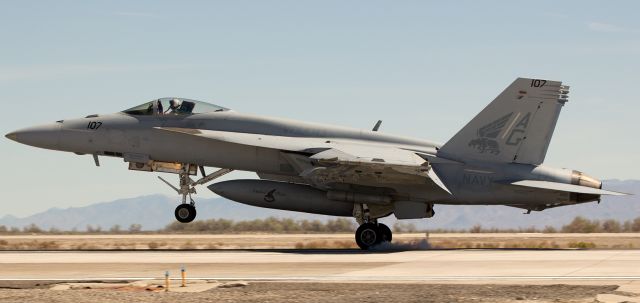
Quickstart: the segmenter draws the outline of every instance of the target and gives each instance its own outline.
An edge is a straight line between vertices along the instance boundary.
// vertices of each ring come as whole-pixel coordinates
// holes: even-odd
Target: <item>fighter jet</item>
[[[336,216],[354,217],[359,226],[354,236],[359,248],[368,249],[380,243],[393,240],[391,229],[377,220],[392,214],[399,219],[429,218],[435,216],[434,205],[505,205],[531,211],[600,200],[602,195],[624,195],[602,189],[602,182],[577,170],[544,166],[543,162],[561,109],[568,101],[569,88],[558,81],[518,78],[445,144],[430,141],[386,134],[379,131],[380,120],[371,131],[241,113],[224,107],[184,98],[160,98],[114,114],[91,115],[23,129],[7,134],[7,138],[32,146],[92,156],[99,167],[99,156],[123,158],[130,170],[177,174],[177,186],[159,177],[182,197],[174,212],[178,222],[189,223],[197,216],[193,196],[196,186],[204,185],[234,170],[256,172],[259,179],[235,180],[213,183],[207,187],[216,194],[238,202],[260,207]],[[208,167],[218,168],[209,174]]]

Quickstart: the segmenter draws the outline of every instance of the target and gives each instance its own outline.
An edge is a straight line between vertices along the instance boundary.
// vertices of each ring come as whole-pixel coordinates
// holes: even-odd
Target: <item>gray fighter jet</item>
[[[191,197],[196,188],[234,170],[256,172],[260,179],[226,181],[208,185],[209,189],[219,195],[238,202],[261,207],[337,216],[353,216],[360,225],[356,232],[356,242],[363,250],[392,238],[391,230],[377,219],[393,214],[399,219],[429,218],[434,216],[434,204],[470,205],[505,205],[524,209],[528,212],[561,206],[596,201],[603,195],[623,195],[612,191],[603,190],[601,181],[575,170],[549,167],[542,165],[561,109],[568,100],[569,87],[557,81],[518,78],[452,138],[444,144],[418,139],[395,136],[378,132],[380,121],[369,131],[240,113],[220,106],[183,98],[160,98],[115,114],[93,115],[22,129],[5,136],[18,142],[42,148],[92,155],[97,166],[100,156],[121,157],[131,170],[177,174],[180,183],[176,186],[159,177],[181,195],[182,200],[174,212],[179,222],[191,222],[196,216],[195,204]],[[204,167],[217,167],[215,172],[207,173]]]

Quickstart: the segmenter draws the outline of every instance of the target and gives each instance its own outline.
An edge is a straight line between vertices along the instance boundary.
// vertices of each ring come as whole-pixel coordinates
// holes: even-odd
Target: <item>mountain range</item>
[[[581,216],[592,219],[615,219],[623,221],[640,217],[640,180],[608,180],[603,183],[606,189],[634,194],[630,196],[605,196],[600,203],[589,203],[550,209],[525,215],[523,210],[504,206],[467,206],[435,205],[436,214],[434,218],[417,220],[405,220],[419,228],[467,229],[479,223],[482,227],[517,228],[553,226],[558,227],[568,223],[577,216]],[[22,218],[6,215],[0,218],[0,225],[22,228],[33,223],[44,229],[56,228],[62,230],[84,230],[89,226],[107,229],[117,224],[125,229],[132,224],[141,224],[143,230],[154,230],[162,228],[175,221],[173,213],[179,198],[160,195],[150,195],[137,197],[97,203],[82,207],[54,208]],[[201,199],[197,203],[198,219],[224,218],[239,221],[275,217],[283,218],[328,220],[332,217],[318,215],[260,208],[246,205],[220,198]],[[396,219],[392,216],[381,220],[389,225],[395,224]]]

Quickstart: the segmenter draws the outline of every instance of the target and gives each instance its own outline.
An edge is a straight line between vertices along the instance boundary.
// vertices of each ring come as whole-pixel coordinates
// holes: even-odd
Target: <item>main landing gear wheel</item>
[[[388,226],[383,224],[367,223],[363,223],[357,230],[355,236],[356,242],[359,247],[364,250],[367,250],[372,247],[383,242],[390,242],[392,238],[392,233]]]
[[[372,223],[363,223],[357,230],[355,236],[357,245],[362,249],[365,250],[369,249],[370,247],[380,243],[381,239],[381,234],[379,229],[377,225]]]
[[[391,242],[392,240],[392,232],[388,226],[384,224],[380,223],[379,222],[378,227],[382,236],[382,242]]]
[[[195,219],[196,215],[196,210],[194,205],[190,204],[180,204],[175,210],[175,216],[178,221],[182,223],[187,223],[191,222]]]

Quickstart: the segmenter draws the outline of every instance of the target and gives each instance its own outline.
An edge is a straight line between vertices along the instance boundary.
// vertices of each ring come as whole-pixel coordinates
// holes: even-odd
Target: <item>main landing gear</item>
[[[391,242],[392,238],[392,232],[387,225],[377,222],[377,219],[370,218],[368,207],[364,204],[357,205],[354,208],[354,216],[360,225],[355,234],[355,239],[357,244],[361,249],[366,250],[374,246],[384,242]]]
[[[356,242],[359,247],[364,250],[367,250],[372,247],[383,242],[391,242],[392,238],[392,233],[389,227],[384,224],[380,223],[363,223],[357,230],[355,236]]]
[[[191,222],[195,219],[196,215],[195,201],[192,199],[191,194],[195,194],[196,192],[195,186],[207,183],[232,171],[232,169],[221,169],[213,173],[206,175],[203,167],[200,167],[200,171],[203,177],[197,181],[193,181],[190,176],[190,172],[196,170],[193,164],[182,164],[182,167],[179,173],[179,189],[158,175],[158,178],[173,189],[182,196],[182,200],[181,204],[177,206],[174,213],[176,220],[182,223],[187,223]],[[187,195],[189,198],[189,203],[187,203]]]

